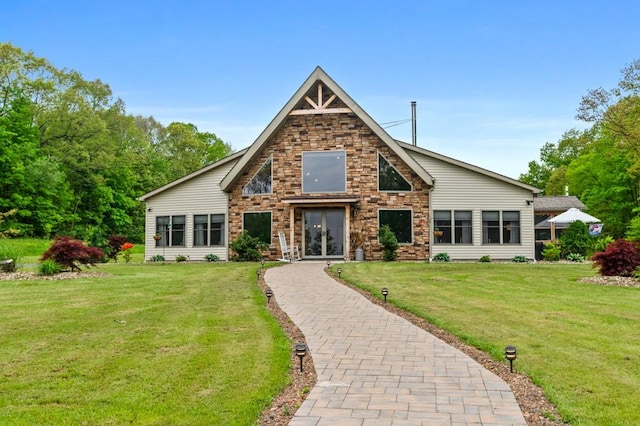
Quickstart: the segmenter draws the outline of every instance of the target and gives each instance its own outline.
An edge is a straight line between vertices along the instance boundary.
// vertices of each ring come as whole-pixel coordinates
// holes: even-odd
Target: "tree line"
[[[583,202],[590,213],[605,223],[603,233],[614,238],[624,238],[640,241],[640,58],[622,68],[620,79],[616,87],[608,89],[600,88],[589,90],[578,105],[576,118],[587,124],[583,130],[572,129],[565,132],[557,143],[545,143],[540,152],[540,160],[528,162],[528,171],[520,176],[518,180],[542,189],[544,195],[564,195],[566,188]]]
[[[60,234],[90,241],[102,241],[110,235],[126,235],[132,241],[143,241],[145,208],[137,197],[230,154],[232,148],[213,133],[199,131],[194,124],[177,122],[164,126],[151,117],[127,114],[123,100],[114,97],[109,86],[100,80],[86,81],[78,71],[56,68],[47,60],[7,43],[0,43],[0,214],[4,214],[0,230],[3,234],[49,238]]]

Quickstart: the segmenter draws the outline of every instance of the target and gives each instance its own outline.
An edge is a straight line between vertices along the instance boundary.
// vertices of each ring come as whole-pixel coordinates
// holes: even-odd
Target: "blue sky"
[[[92,1],[4,0],[1,9],[0,39],[49,60],[57,67],[77,70],[87,79],[99,79],[110,85],[114,95],[124,100],[128,113],[152,116],[166,125],[173,121],[192,122],[202,131],[211,131],[238,150],[250,145],[318,64],[323,68],[352,98],[380,124],[410,118],[410,101],[417,101],[417,145],[514,178],[527,171],[527,162],[538,159],[540,148],[547,142],[557,142],[566,130],[585,127],[573,118],[582,96],[590,89],[616,86],[622,68],[640,55],[640,2],[634,0],[424,1],[194,1]],[[386,129],[392,136],[410,143],[412,126],[405,124]]]

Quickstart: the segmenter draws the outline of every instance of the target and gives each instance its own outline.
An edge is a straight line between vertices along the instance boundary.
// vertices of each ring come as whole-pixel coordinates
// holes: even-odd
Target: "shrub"
[[[183,262],[187,261],[187,257],[183,255],[177,255],[175,260],[177,261],[175,262]]]
[[[542,252],[543,259],[546,261],[560,261],[561,250],[558,244],[552,243],[546,243]]]
[[[263,258],[262,251],[268,250],[268,245],[256,237],[253,237],[244,229],[239,236],[229,245],[234,253],[230,259],[234,261],[258,261]]]
[[[56,262],[51,259],[47,259],[40,264],[38,270],[39,274],[42,275],[49,276],[54,275],[61,272],[61,267]]]
[[[398,244],[397,239],[395,235],[388,225],[383,225],[378,231],[379,242],[383,247],[383,257],[382,257],[384,261],[393,261],[397,258],[397,254]]]
[[[450,257],[448,253],[444,252],[442,252],[437,254],[433,257],[433,261],[436,262],[448,262],[450,261]]]
[[[592,244],[592,238],[589,234],[587,225],[580,221],[575,221],[570,224],[563,232],[560,237],[561,251],[562,256],[565,257],[571,253],[581,254],[582,256],[586,256]]]
[[[491,261],[491,259],[489,255],[483,255],[479,260],[480,263],[490,263]]]
[[[89,247],[81,241],[72,239],[66,236],[56,238],[48,250],[41,257],[42,261],[50,259],[57,263],[63,268],[74,270],[80,270],[80,265],[94,265],[104,259],[105,255],[99,248],[93,247]]]
[[[160,255],[155,255],[150,258],[151,263],[152,262],[164,262],[165,260],[164,256]]]
[[[204,257],[207,262],[215,262],[219,260],[219,258],[217,255],[213,254],[208,254],[204,256]]]
[[[106,250],[107,255],[110,260],[117,261],[118,256],[121,250],[123,245],[127,242],[127,237],[120,235],[111,235],[108,240]]]
[[[6,264],[0,265],[0,270],[7,273],[16,271],[18,262],[19,262],[23,256],[23,250],[7,245],[0,245],[0,261],[7,260],[12,260],[12,262]]]
[[[595,253],[591,258],[594,263],[593,267],[599,267],[599,274],[605,276],[621,276],[634,277],[636,268],[640,267],[640,248],[637,243],[618,239],[607,246],[606,250],[601,252]]]
[[[596,239],[595,239],[593,247],[594,251],[594,252],[598,252],[605,251],[608,245],[615,241],[611,236],[602,236]]]
[[[586,259],[585,258],[583,255],[575,253],[571,253],[567,256],[567,260],[573,262],[582,262]]]
[[[517,263],[528,263],[528,259],[524,256],[518,255],[520,256],[514,256],[511,260],[512,262]]]

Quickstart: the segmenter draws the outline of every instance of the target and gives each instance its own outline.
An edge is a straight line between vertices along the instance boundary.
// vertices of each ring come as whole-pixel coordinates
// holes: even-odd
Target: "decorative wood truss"
[[[305,108],[296,109],[292,110],[288,115],[306,115],[317,114],[340,113],[349,113],[353,111],[349,108],[345,107],[330,107],[331,103],[335,101],[337,98],[336,94],[332,93],[327,100],[324,100],[323,91],[326,88],[322,82],[318,82],[317,89],[317,100],[313,99],[309,96],[313,94],[311,90],[304,98],[305,104],[302,102],[298,105]]]

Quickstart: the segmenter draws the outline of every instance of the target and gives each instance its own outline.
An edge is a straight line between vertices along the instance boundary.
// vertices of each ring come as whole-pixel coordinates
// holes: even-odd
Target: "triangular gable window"
[[[394,192],[407,191],[411,191],[412,189],[411,185],[389,162],[383,155],[379,153],[378,158],[378,181],[379,191],[390,191]]]
[[[265,161],[265,162],[256,174],[252,178],[249,182],[243,189],[243,195],[264,194],[272,194],[272,157],[271,157]]]

